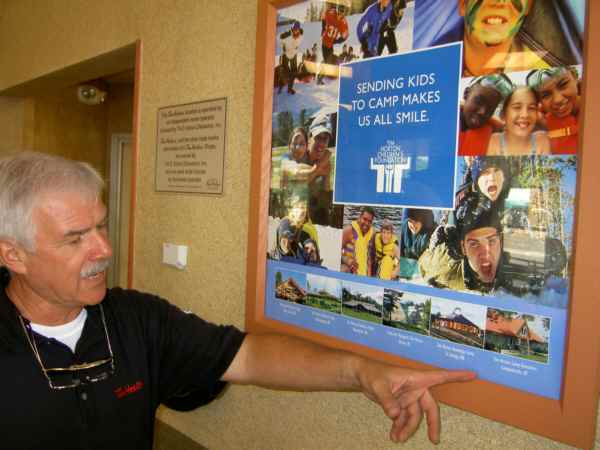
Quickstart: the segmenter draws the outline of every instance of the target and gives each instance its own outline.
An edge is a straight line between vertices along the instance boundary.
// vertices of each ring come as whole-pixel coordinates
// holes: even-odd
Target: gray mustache
[[[110,264],[110,260],[106,259],[98,262],[93,263],[90,267],[84,268],[81,272],[81,277],[90,277],[95,275],[104,271],[108,268]]]

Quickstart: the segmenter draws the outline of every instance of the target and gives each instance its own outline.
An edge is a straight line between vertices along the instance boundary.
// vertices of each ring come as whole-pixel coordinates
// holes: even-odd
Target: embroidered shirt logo
[[[120,387],[116,388],[114,392],[117,398],[120,399],[124,397],[135,393],[143,388],[144,384],[142,381],[138,381],[133,384]]]

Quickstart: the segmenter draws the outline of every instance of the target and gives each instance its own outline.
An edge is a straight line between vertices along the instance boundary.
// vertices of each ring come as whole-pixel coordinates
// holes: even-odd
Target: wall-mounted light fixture
[[[77,87],[77,94],[79,101],[85,104],[92,105],[97,105],[102,103],[105,101],[107,93],[96,86],[89,84],[84,84]]]

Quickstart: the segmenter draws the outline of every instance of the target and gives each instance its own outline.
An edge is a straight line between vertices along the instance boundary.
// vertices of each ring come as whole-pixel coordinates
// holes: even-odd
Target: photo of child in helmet
[[[417,260],[421,280],[430,285],[444,289],[475,291],[489,295],[508,295],[556,307],[566,307],[572,245],[572,223],[574,207],[576,160],[574,156],[507,157],[501,156],[462,157],[459,165],[463,181],[457,191],[455,209],[449,213],[431,235],[428,247]]]

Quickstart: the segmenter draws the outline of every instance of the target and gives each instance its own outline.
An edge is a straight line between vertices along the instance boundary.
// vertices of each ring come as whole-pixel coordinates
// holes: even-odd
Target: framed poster
[[[585,259],[595,257],[582,243],[586,224],[593,225],[595,212],[581,209],[599,187],[586,178],[585,165],[597,155],[585,148],[599,142],[583,134],[584,110],[594,92],[584,81],[595,62],[583,59],[586,1],[507,2],[422,0],[308,1],[294,2],[260,1],[257,41],[257,65],[248,274],[247,325],[250,331],[281,331],[407,366],[475,370],[480,380],[469,385],[437,388],[440,401],[574,445],[589,446],[593,439],[597,397],[596,383],[586,388],[575,385],[576,372],[583,370],[590,379],[597,379],[597,330],[585,322],[595,279]],[[579,355],[574,346],[582,332],[595,355]]]

